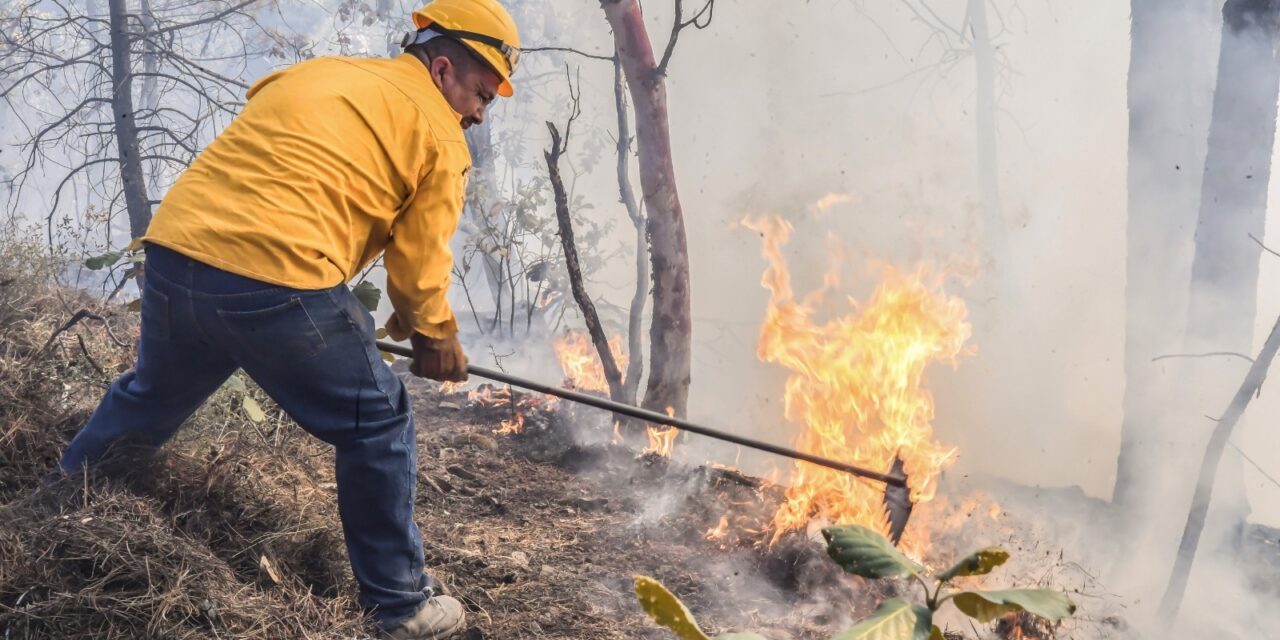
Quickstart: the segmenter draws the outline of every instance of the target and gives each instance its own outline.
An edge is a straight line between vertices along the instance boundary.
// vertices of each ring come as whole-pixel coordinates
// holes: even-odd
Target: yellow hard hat
[[[498,91],[504,98],[514,94],[510,78],[516,67],[520,56],[520,39],[515,22],[507,10],[496,0],[435,0],[412,14],[414,22],[419,31],[428,29],[457,40],[478,54],[503,79]],[[413,43],[413,39],[407,36],[405,42]]]

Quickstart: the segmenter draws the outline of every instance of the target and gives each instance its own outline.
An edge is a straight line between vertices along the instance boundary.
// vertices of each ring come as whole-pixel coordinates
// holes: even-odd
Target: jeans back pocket
[[[248,310],[233,310],[219,309],[217,313],[232,336],[254,355],[273,361],[282,360],[297,362],[309,359],[325,348],[326,342],[299,296],[292,296],[286,302],[262,309]]]

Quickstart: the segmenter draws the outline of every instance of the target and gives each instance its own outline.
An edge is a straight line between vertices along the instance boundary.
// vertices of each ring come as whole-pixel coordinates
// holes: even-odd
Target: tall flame
[[[923,385],[925,367],[934,361],[954,364],[970,334],[964,302],[941,291],[941,279],[923,267],[910,274],[886,267],[882,282],[864,304],[851,299],[848,314],[823,321],[815,319],[821,296],[833,286],[836,274],[828,274],[824,288],[797,301],[782,250],[793,228],[776,217],[743,222],[763,236],[763,252],[769,264],[761,283],[772,293],[758,347],[758,358],[791,370],[785,389],[786,419],[805,425],[795,444],[799,450],[869,468],[888,471],[895,456],[902,456],[913,502],[927,502],[935,496],[938,474],[952,459],[956,450],[935,442],[932,431],[933,397]],[[789,530],[803,529],[816,517],[832,523],[856,523],[886,532],[882,486],[806,462],[795,464],[784,501],[774,516],[775,537]],[[920,551],[923,543],[908,532],[906,547]]]

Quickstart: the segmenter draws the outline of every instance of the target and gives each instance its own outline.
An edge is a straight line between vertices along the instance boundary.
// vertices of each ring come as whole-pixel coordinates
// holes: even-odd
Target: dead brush
[[[51,271],[28,269],[0,248],[0,430],[0,604],[0,638],[30,638],[346,638],[366,636],[372,630],[357,605],[336,511],[331,451],[275,412],[274,425],[258,426],[246,416],[242,403],[246,393],[273,407],[256,387],[216,394],[164,451],[143,455],[126,452],[86,476],[51,480],[59,456],[117,373],[131,367],[138,323],[134,314],[51,284]]]

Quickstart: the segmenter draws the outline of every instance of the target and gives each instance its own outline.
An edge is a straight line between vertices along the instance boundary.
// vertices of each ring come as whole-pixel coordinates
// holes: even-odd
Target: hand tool
[[[468,364],[467,369],[468,374],[531,391],[548,395],[652,423],[670,426],[689,432],[825,467],[885,484],[884,505],[888,519],[890,538],[895,544],[900,540],[913,507],[910,497],[903,461],[896,456],[888,473],[879,472],[846,463],[710,428],[679,418],[577,391],[548,385],[479,366]],[[412,349],[384,341],[377,341],[377,347],[387,353],[412,359]]]

